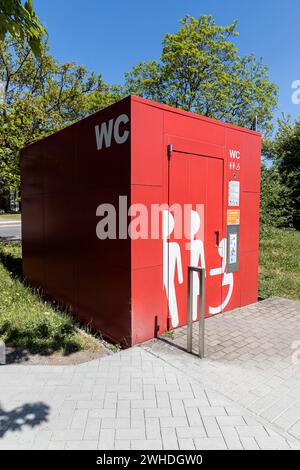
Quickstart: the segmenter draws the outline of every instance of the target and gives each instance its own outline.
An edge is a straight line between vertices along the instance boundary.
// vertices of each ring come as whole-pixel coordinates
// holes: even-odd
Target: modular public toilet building
[[[261,137],[258,133],[133,96],[129,97],[24,149],[21,156],[23,273],[29,284],[68,308],[78,318],[113,341],[128,346],[140,343],[173,328],[187,323],[187,266],[205,267],[205,308],[207,317],[256,302],[258,297],[258,271]],[[197,282],[193,294],[193,319],[197,316],[199,298]]]

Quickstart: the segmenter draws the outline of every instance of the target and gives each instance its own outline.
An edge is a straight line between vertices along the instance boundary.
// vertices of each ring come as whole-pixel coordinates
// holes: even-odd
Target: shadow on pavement
[[[24,364],[24,363],[29,361],[29,354],[27,349],[22,347],[12,347],[6,346],[6,364]]]
[[[161,336],[157,338],[157,340],[172,346],[182,351],[187,352],[187,348],[180,345],[176,344],[176,342],[174,340],[165,338]]]
[[[9,243],[18,243],[22,240],[21,239],[15,236],[0,236],[0,243],[4,243],[2,244]]]
[[[40,402],[30,404],[25,404],[10,411],[5,411],[0,404],[0,439],[4,436],[6,432],[11,431],[21,431],[24,426],[33,428],[48,420],[49,410],[50,412],[50,407],[44,403]]]

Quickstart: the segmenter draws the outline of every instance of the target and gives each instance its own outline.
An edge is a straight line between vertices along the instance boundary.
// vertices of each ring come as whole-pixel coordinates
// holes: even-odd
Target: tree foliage
[[[71,63],[59,64],[46,50],[37,61],[29,46],[8,38],[7,40],[0,42],[0,79],[4,84],[4,98],[0,108],[0,175],[4,182],[6,187],[19,188],[19,152],[21,148],[48,134],[56,131],[112,103],[120,98],[120,87],[106,85],[101,77],[87,71],[84,67]]]
[[[27,0],[23,6],[21,0],[0,0],[0,41],[3,41],[7,33],[8,33],[17,40],[23,43],[26,41],[33,52],[38,58],[43,50],[43,37],[47,34],[34,11],[32,3],[32,0]]]
[[[261,197],[260,216],[262,229],[271,226],[280,228],[283,227],[292,227],[293,223],[294,207],[294,202],[291,196],[291,189],[282,182],[279,172],[274,168],[267,168],[265,164],[262,164],[261,183]]]
[[[236,30],[237,21],[227,26],[218,26],[211,16],[204,15],[197,19],[187,15],[183,18],[179,31],[174,34],[168,34],[164,37],[161,57],[159,61],[141,62],[126,74],[125,92],[131,93],[176,107],[228,122],[250,128],[257,116],[261,131],[270,131],[270,124],[273,114],[273,109],[277,102],[277,87],[269,81],[267,68],[261,60],[257,60],[253,54],[243,57],[239,57],[237,49],[232,40],[238,34]]]
[[[283,185],[289,189],[289,193],[288,197],[294,207],[293,216],[293,224],[296,229],[300,230],[300,120],[296,120],[293,124],[289,119],[284,118],[279,120],[279,126],[274,140],[270,141],[265,144],[265,153],[272,162],[275,169],[280,176],[280,180]]]

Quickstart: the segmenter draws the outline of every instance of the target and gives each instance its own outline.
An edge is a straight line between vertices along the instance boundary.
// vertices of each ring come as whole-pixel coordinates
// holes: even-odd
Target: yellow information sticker
[[[227,211],[227,225],[240,225],[240,210],[234,210],[232,209]]]

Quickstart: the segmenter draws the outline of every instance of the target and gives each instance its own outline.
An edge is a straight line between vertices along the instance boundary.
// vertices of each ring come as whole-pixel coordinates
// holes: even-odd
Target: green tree
[[[21,0],[0,0],[0,41],[3,41],[7,33],[8,33],[17,40],[28,43],[31,49],[36,56],[40,56],[43,50],[43,37],[47,34],[44,28],[41,24],[33,8],[32,0],[27,0],[23,6]]]
[[[141,62],[126,74],[125,92],[135,94],[176,107],[249,128],[257,116],[260,129],[264,131],[269,131],[271,127],[270,123],[273,116],[273,109],[277,103],[277,87],[269,81],[267,67],[252,55],[240,57],[236,47],[231,39],[238,35],[236,30],[237,22],[227,26],[218,26],[211,16],[204,15],[197,19],[187,15],[182,19],[179,31],[174,34],[168,34],[164,37],[162,53],[159,61]]]
[[[263,162],[262,166],[261,181],[261,194],[260,217],[262,230],[270,226],[277,227],[292,227],[295,208],[294,207],[294,202],[291,197],[291,191],[281,180],[281,176],[275,167],[268,168]]]
[[[22,44],[18,41],[8,38],[7,40],[0,42],[0,79],[4,84],[4,98],[0,107],[0,176],[4,182],[6,188],[18,188],[20,180],[19,169],[19,153],[20,149],[40,138],[56,131],[108,105],[120,98],[120,87],[111,87],[103,82],[101,77],[87,71],[84,67],[71,63],[60,64],[45,51],[37,61],[31,51],[30,47]]]
[[[294,123],[289,119],[283,118],[279,120],[279,126],[274,140],[265,144],[265,152],[273,164],[280,177],[280,181],[289,189],[289,198],[294,207],[293,218],[293,224],[296,229],[300,231],[300,121],[298,118]]]

